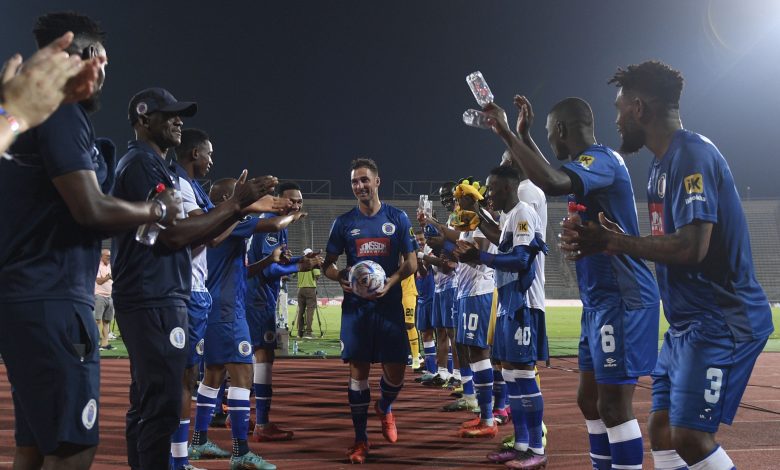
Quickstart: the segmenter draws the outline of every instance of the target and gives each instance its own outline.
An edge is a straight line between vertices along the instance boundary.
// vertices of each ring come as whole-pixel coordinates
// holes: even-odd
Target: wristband
[[[160,214],[159,218],[155,221],[158,222],[158,223],[165,219],[167,214],[167,209],[165,205],[161,200],[157,199],[153,199],[152,202],[158,204],[161,216]]]
[[[14,135],[14,137],[18,136],[20,132],[20,125],[16,118],[15,118],[10,114],[0,105],[0,116],[3,116],[9,124],[10,128]]]

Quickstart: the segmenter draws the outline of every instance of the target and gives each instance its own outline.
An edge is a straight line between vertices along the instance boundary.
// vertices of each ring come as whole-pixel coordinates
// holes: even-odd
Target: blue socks
[[[272,384],[271,380],[272,370],[272,363],[256,363],[254,366],[254,389],[256,401],[256,425],[261,426],[268,424],[272,395]]]
[[[176,470],[184,466],[189,464],[188,457],[188,451],[187,447],[190,423],[189,418],[184,420],[181,420],[177,429],[171,438],[171,452],[173,469]]]
[[[633,466],[637,466],[641,467],[643,459],[643,445],[641,431],[637,420],[634,419],[607,429],[612,460],[612,466],[619,468],[633,468]]]
[[[231,386],[228,390],[228,411],[231,422],[232,448],[232,456],[239,457],[249,452],[247,437],[249,429],[250,407],[250,390]]]
[[[482,421],[492,426],[493,422],[492,406],[493,392],[493,369],[489,359],[485,359],[470,365],[473,372],[473,380]]]
[[[389,382],[383,375],[380,379],[380,388],[381,394],[378,402],[379,410],[384,414],[391,412],[391,406],[398,395],[404,384],[396,385]]]
[[[351,410],[351,415],[355,432],[355,441],[368,442],[367,431],[367,422],[368,408],[371,400],[370,391],[368,384],[368,380],[363,380],[359,381],[351,378],[348,390],[348,397]]]
[[[507,385],[509,404],[512,414],[512,418],[515,440],[514,449],[520,451],[527,451],[529,444],[529,435],[528,430],[522,409],[522,403],[520,387],[517,381],[513,370],[503,370],[502,374]]]
[[[473,373],[471,367],[467,364],[460,366],[461,381],[463,388],[463,392],[464,396],[471,396],[475,395],[475,392],[473,380]]]
[[[214,414],[215,408],[218,402],[219,390],[214,388],[209,387],[201,383],[198,388],[197,402],[195,422],[195,429],[192,440],[192,445],[201,445],[205,443],[208,438],[207,434],[209,425]]]
[[[493,372],[494,379],[493,386],[494,403],[492,408],[499,410],[505,409],[507,404],[507,387],[505,379],[504,379],[502,370],[498,369],[494,369]]]
[[[607,429],[602,420],[586,420],[586,424],[589,436],[590,448],[590,454],[592,465],[594,470],[610,470],[612,467],[612,460],[609,439],[607,433]]]
[[[435,341],[427,341],[423,343],[424,357],[424,361],[426,369],[430,374],[435,374],[437,370],[436,357],[436,346]]]

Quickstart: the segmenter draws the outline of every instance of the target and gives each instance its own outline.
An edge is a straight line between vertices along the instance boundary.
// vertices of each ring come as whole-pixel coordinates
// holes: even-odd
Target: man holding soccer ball
[[[381,395],[373,407],[382,424],[382,435],[391,443],[397,442],[397,432],[391,406],[402,388],[409,347],[402,306],[400,281],[416,272],[417,266],[415,252],[417,246],[411,224],[405,212],[380,202],[378,194],[380,179],[376,163],[372,159],[360,158],[351,163],[351,188],[359,203],[357,207],[340,216],[334,221],[328,241],[323,269],[327,277],[340,283],[344,293],[341,328],[342,359],[350,364],[350,378],[348,394],[355,434],[355,444],[347,451],[350,463],[364,463],[368,454],[367,416],[371,400],[368,379],[371,363],[382,363],[383,374],[380,383]],[[360,263],[364,261],[373,261],[386,273],[386,281],[375,290],[373,284],[382,273],[373,263]],[[339,271],[335,263],[343,252],[347,254],[347,268]],[[350,276],[350,267],[355,268]]]

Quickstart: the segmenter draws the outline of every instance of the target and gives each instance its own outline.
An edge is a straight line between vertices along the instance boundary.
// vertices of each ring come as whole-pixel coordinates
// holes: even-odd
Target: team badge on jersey
[[[525,221],[519,221],[517,224],[517,229],[516,227],[517,232],[522,233],[529,233],[529,226],[528,221],[523,220]]]
[[[663,199],[665,195],[666,183],[666,173],[662,173],[658,179],[657,184],[657,194],[659,198]]]
[[[396,230],[396,226],[393,224],[388,222],[383,224],[381,229],[384,234],[389,236],[394,234]]]
[[[591,166],[595,159],[593,156],[587,155],[582,155],[577,158],[577,162],[582,166],[585,168],[589,168]]]
[[[178,349],[183,349],[186,343],[186,335],[184,331],[181,327],[177,327],[170,331],[169,339],[172,345]]]
[[[701,173],[696,173],[685,177],[684,181],[684,185],[685,189],[688,194],[703,193],[703,178]]]
[[[97,403],[95,399],[90,399],[87,403],[83,409],[82,414],[82,423],[84,427],[88,430],[92,429],[96,421],[98,413],[97,410]]]
[[[238,347],[238,351],[241,356],[246,357],[250,355],[252,351],[251,344],[247,341],[243,341],[239,343]]]
[[[366,257],[389,256],[390,252],[390,239],[386,238],[362,238],[355,240],[357,257]]]
[[[205,341],[206,340],[202,339],[197,343],[195,350],[198,355],[202,356],[204,353],[204,345]]]

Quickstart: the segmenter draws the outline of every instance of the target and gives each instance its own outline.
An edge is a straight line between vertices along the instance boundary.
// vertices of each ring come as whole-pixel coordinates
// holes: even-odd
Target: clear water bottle
[[[467,109],[463,114],[463,122],[467,125],[473,127],[484,129],[489,129],[492,127],[488,123],[488,115],[481,111],[473,109]]]
[[[494,97],[490,89],[480,71],[476,71],[466,76],[466,81],[479,105],[483,107],[494,101]]]
[[[156,223],[150,223],[139,226],[136,232],[135,240],[140,243],[149,246],[154,246],[160,232],[164,227],[155,222]],[[164,191],[166,187],[163,183],[158,183],[150,192],[147,198],[147,201],[152,200],[159,194]]]
[[[292,354],[295,355],[299,354],[298,353],[298,342],[296,341],[294,341],[293,344]]]

